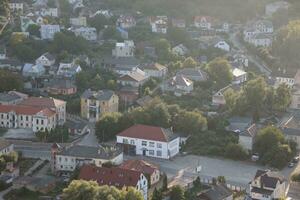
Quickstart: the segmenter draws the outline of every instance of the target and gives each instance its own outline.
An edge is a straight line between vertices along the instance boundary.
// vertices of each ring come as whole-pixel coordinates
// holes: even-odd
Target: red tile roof
[[[52,108],[56,108],[56,106],[64,103],[64,101],[52,98],[38,97],[30,97],[20,102],[19,106],[20,105],[29,106]]]
[[[90,181],[97,181],[99,185],[105,185],[114,186],[118,188],[121,188],[125,186],[130,187],[128,186],[136,187],[142,173],[141,172],[125,169],[115,167],[109,168],[102,167],[98,167],[91,165],[85,165],[80,169],[79,178],[80,179]]]
[[[128,160],[124,162],[123,163],[120,167],[120,168],[132,170],[138,171],[144,174],[152,175],[156,170],[158,170],[160,169],[156,166],[143,160]]]
[[[144,125],[136,124],[138,125],[134,125],[118,134],[117,136],[120,136],[134,138],[149,140],[165,142],[171,141],[174,137],[175,136],[170,130],[159,127],[154,126]]]
[[[55,112],[48,109],[47,108],[45,109],[34,107],[29,106],[15,105],[0,105],[0,113],[5,113],[12,112],[12,111],[16,113],[16,114],[29,115],[34,115],[38,113],[43,115],[46,116],[52,116],[56,114]]]

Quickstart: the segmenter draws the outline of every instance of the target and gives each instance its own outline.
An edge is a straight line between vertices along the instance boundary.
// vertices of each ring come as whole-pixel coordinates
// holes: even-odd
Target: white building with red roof
[[[148,183],[147,179],[143,173],[134,170],[118,168],[116,167],[108,168],[102,167],[98,167],[91,165],[84,165],[80,170],[79,176],[78,179],[89,181],[96,181],[99,185],[103,185],[114,186],[120,189],[122,189],[125,187],[133,187],[135,188],[142,193],[144,200],[147,200],[148,187]]]
[[[140,155],[159,158],[168,159],[172,158],[179,153],[180,138],[169,129],[167,129],[160,127],[145,125],[137,124],[139,125],[134,125],[118,134],[117,137],[117,143],[122,145],[125,153]]]
[[[48,130],[49,131],[55,128],[57,124],[56,121],[56,112],[47,108],[41,108],[28,106],[16,105],[0,105],[0,127],[11,128],[18,128],[31,129],[33,132],[44,131]]]

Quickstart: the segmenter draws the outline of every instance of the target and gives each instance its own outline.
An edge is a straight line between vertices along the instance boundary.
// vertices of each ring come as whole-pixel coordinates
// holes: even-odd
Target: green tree
[[[189,36],[185,30],[178,28],[174,27],[174,28],[172,27],[168,29],[167,36],[168,37],[170,41],[172,41],[177,44],[184,43],[182,44],[187,44],[190,40]]]
[[[63,190],[62,199],[65,200],[70,200],[68,199],[76,200],[93,199],[97,199],[99,194],[99,186],[97,182],[93,181],[75,180],[73,180],[69,185],[68,187]]]
[[[160,191],[155,188],[152,194],[152,196],[151,200],[162,200],[163,197],[161,191]]]
[[[168,40],[164,39],[158,39],[160,40],[156,40],[154,44],[156,52],[156,53],[158,56],[160,61],[169,61],[171,59],[172,55],[171,50],[171,46]]]
[[[162,187],[162,191],[167,191],[168,189],[168,183],[167,176],[164,172],[163,177],[163,182]]]
[[[13,90],[22,90],[23,88],[23,82],[20,76],[16,74],[6,70],[0,70],[0,92],[8,91]]]
[[[0,2],[0,16],[8,16],[9,12],[9,9],[8,0],[3,0],[1,1]]]
[[[170,200],[185,200],[184,191],[179,185],[172,187],[171,191],[170,192]]]
[[[277,88],[275,92],[275,96],[274,100],[275,102],[275,106],[274,106],[277,110],[284,111],[285,111],[287,107],[288,107],[291,102],[291,92],[289,87],[285,84],[280,84],[278,88]]]
[[[116,27],[110,26],[106,28],[103,31],[103,38],[107,40],[108,39],[114,39],[118,41],[121,41],[122,39],[121,34],[117,31]]]
[[[132,187],[127,188],[129,189],[123,190],[123,192],[124,200],[143,200],[143,196],[142,196],[141,192]]]
[[[40,37],[40,26],[35,24],[32,24],[28,26],[27,31],[28,33],[29,31],[30,35],[37,36],[35,37]]]
[[[243,160],[247,159],[248,155],[246,151],[241,145],[237,144],[236,144],[231,143],[226,146],[225,151],[224,153],[226,157],[234,160]]]
[[[189,58],[186,58],[182,64],[182,67],[185,68],[193,68],[197,66],[197,62],[191,57],[187,57]]]
[[[230,64],[226,59],[222,58],[217,58],[208,63],[208,66],[207,66],[209,74],[211,77],[216,83],[219,88],[223,87],[229,84],[232,80],[233,76],[231,72],[231,68]]]
[[[105,25],[111,25],[111,23],[104,15],[100,14],[96,15],[95,17],[91,18],[89,18],[88,22],[91,27],[95,27],[96,28],[98,32],[103,29]]]

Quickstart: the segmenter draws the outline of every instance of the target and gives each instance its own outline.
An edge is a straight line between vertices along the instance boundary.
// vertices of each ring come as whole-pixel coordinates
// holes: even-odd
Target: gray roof
[[[93,91],[89,89],[85,91],[81,96],[82,98],[89,99],[95,99],[105,101],[110,100],[111,98],[115,93],[111,90],[105,90]]]
[[[0,93],[0,102],[9,102],[14,101],[19,99],[23,99],[21,97],[13,93]]]
[[[66,89],[67,88],[72,88],[76,87],[73,81],[69,79],[52,79],[54,80],[50,80],[50,81],[45,83],[45,87],[49,87],[62,88]]]
[[[284,134],[284,135],[299,136],[300,136],[300,129],[290,128],[283,128],[281,129]]]
[[[136,66],[141,63],[140,62],[139,60],[133,57],[121,57],[117,58],[111,57],[107,57],[102,60],[103,65],[104,64],[113,65],[125,65]]]
[[[199,77],[200,80],[206,81],[208,77],[207,73],[202,70],[198,68],[185,68],[177,72],[177,75],[182,75],[191,79],[191,77],[197,77],[195,76]]]
[[[233,195],[233,192],[224,185],[213,185],[212,188],[204,192],[199,196],[201,200],[201,197],[205,198],[203,199],[216,200],[221,200],[225,199],[230,196]]]
[[[122,153],[121,149],[113,146],[98,146],[100,147],[86,146],[77,145],[69,147],[58,153],[58,155],[70,156],[82,158],[87,158],[108,159],[106,160],[112,159]]]
[[[44,53],[43,56],[44,56],[49,60],[55,60],[55,57],[51,54],[48,52]]]

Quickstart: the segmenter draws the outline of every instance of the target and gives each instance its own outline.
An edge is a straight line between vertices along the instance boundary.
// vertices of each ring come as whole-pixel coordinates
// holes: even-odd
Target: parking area
[[[26,140],[35,139],[36,137],[32,130],[30,129],[8,129],[8,130],[3,136],[4,138],[9,139],[22,139]]]

